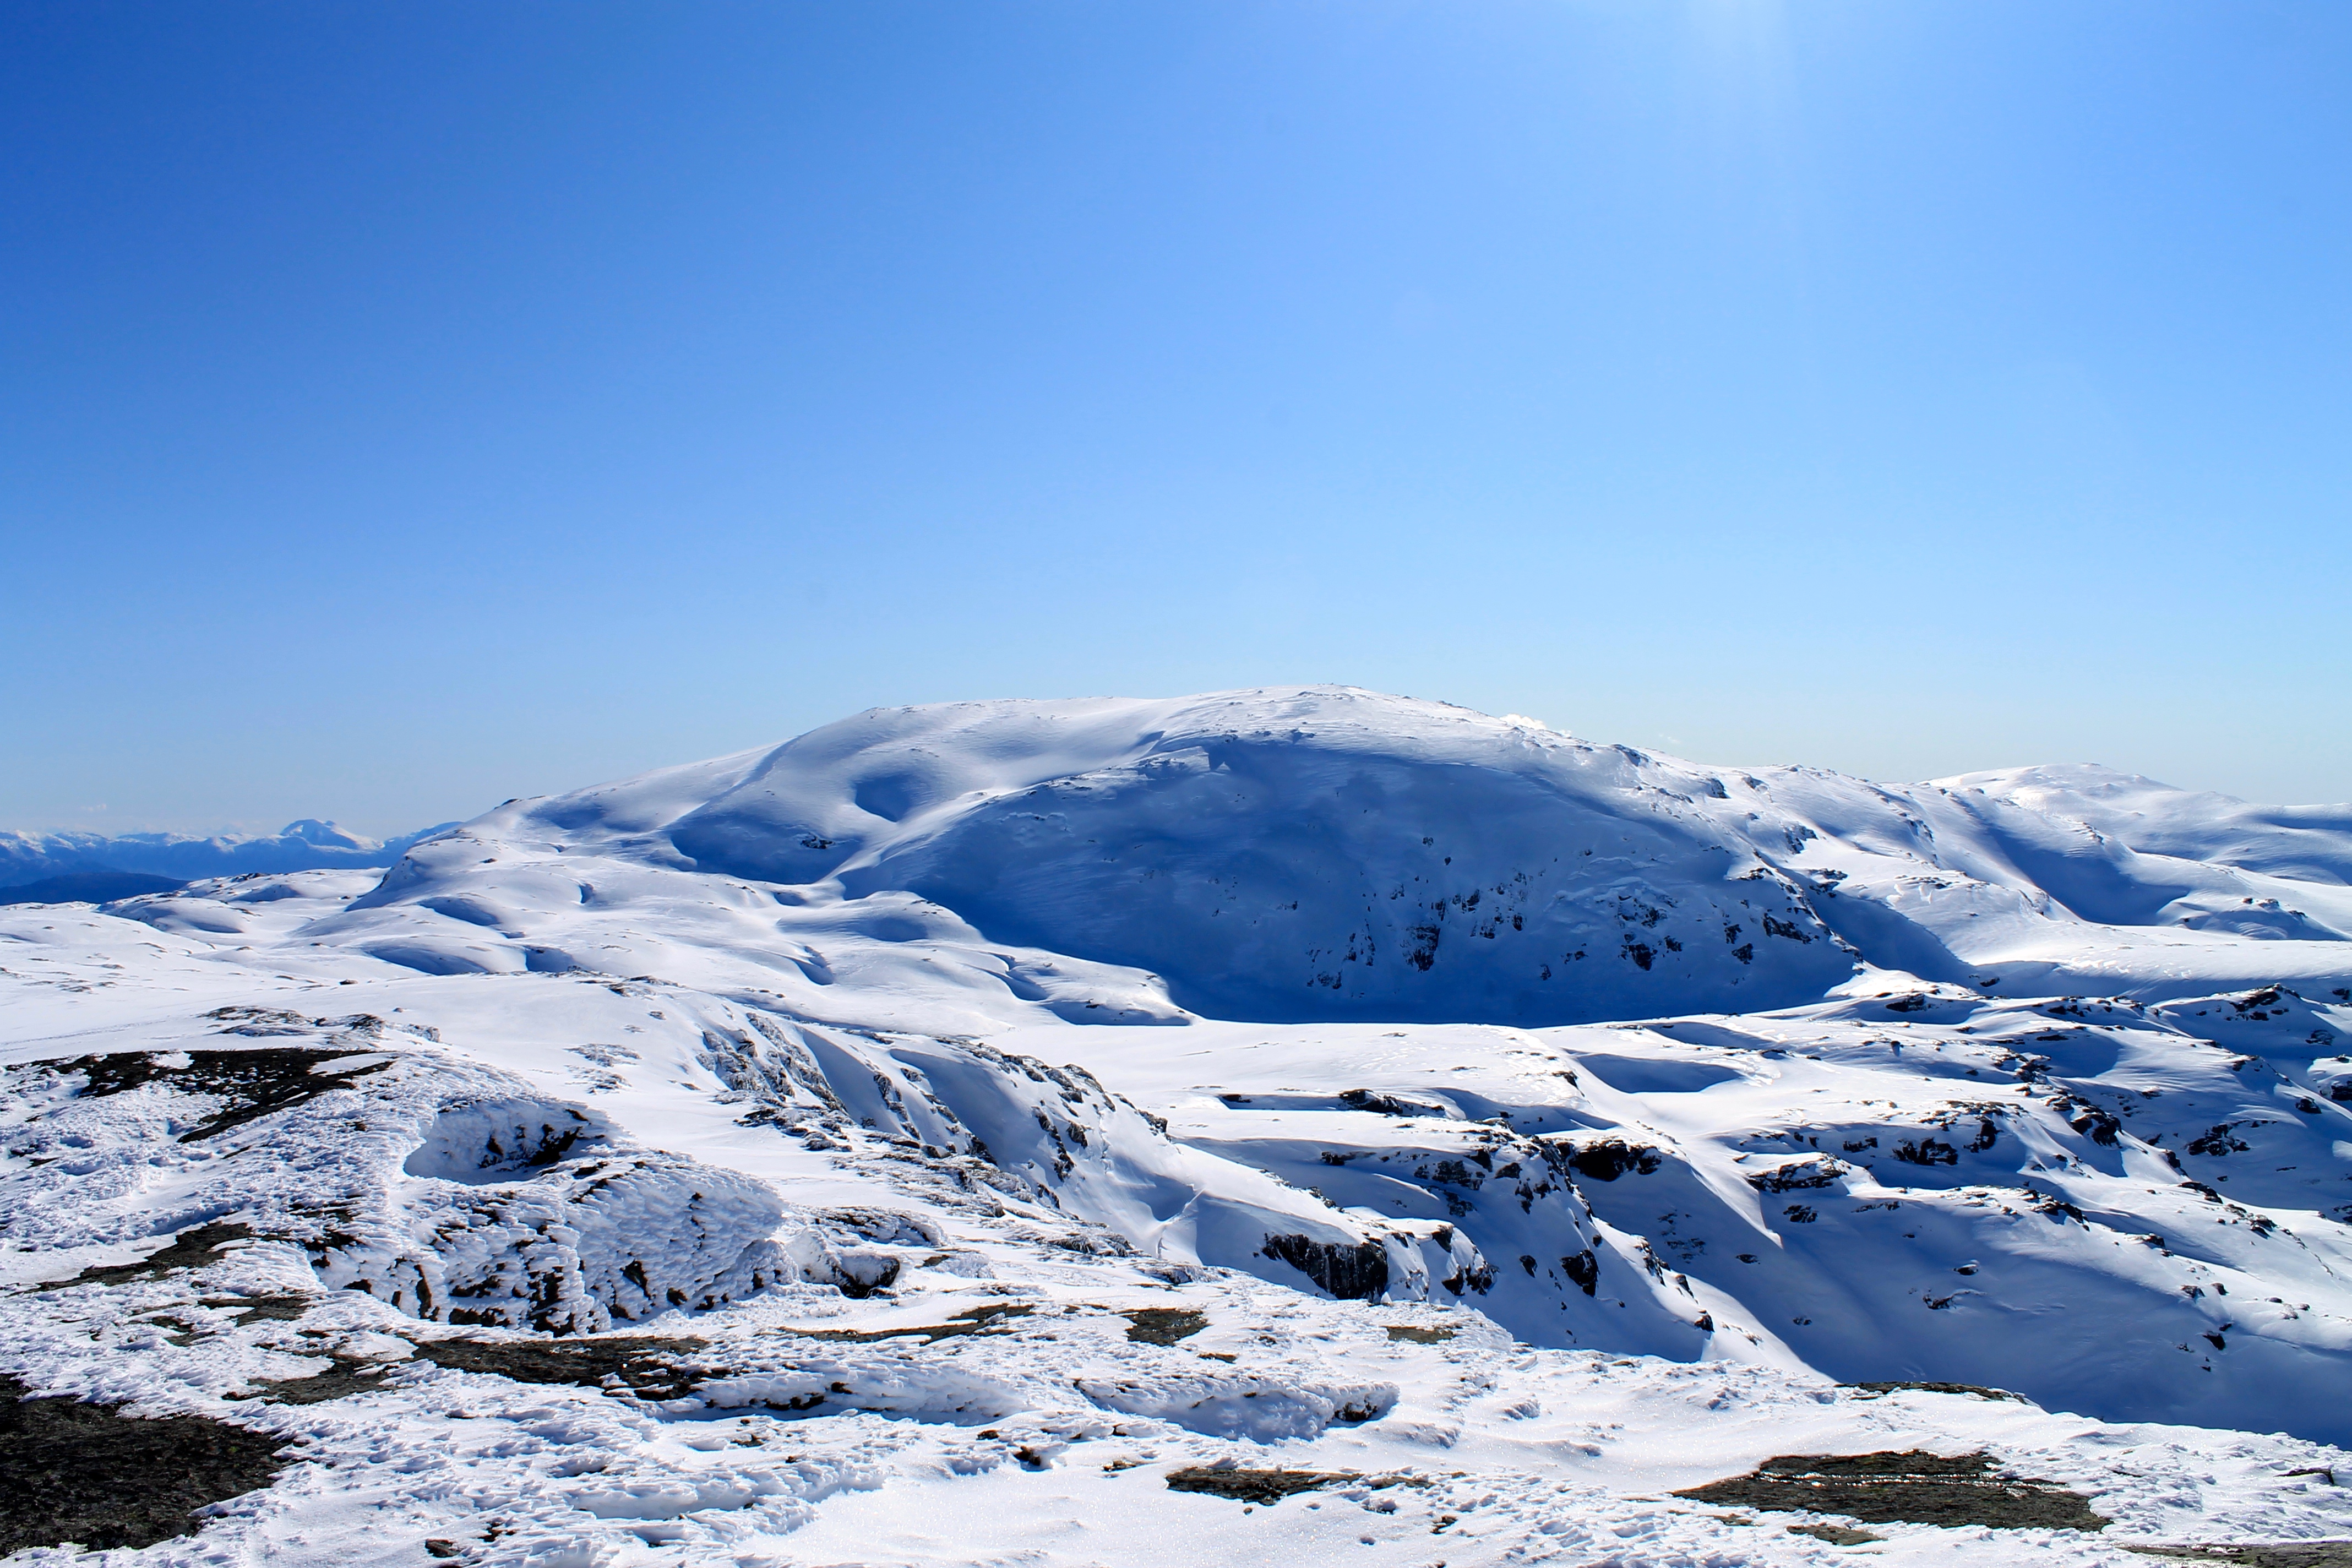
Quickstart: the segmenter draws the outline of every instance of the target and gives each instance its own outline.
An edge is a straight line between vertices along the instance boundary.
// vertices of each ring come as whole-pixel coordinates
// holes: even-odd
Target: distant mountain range
[[[10,895],[5,901],[103,900],[163,890],[197,879],[315,869],[378,868],[392,865],[410,847],[453,825],[447,823],[382,842],[345,831],[330,821],[302,818],[273,836],[138,834],[111,837],[89,833],[0,832],[0,889]]]

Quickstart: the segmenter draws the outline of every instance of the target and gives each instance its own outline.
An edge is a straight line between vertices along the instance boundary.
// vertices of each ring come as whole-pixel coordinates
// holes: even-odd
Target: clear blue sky
[[[772,740],[873,704],[1333,680],[1441,698],[1715,762],[1804,761],[1891,779],[2034,761],[2092,760],[2263,799],[2352,798],[2352,6],[2028,0],[1174,4],[53,4],[8,5],[0,79],[0,826],[208,829],[318,815],[378,832]]]

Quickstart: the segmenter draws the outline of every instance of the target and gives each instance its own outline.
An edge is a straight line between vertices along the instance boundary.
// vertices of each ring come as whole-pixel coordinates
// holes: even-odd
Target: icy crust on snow
[[[501,809],[413,847],[394,868],[222,878],[121,904],[0,910],[0,1371],[143,1414],[199,1413],[285,1436],[297,1463],[191,1536],[124,1561],[414,1563],[430,1540],[467,1562],[546,1564],[1297,1561],[1808,1563],[1848,1549],[1669,1494],[1790,1453],[1969,1452],[2088,1495],[2106,1533],[1884,1525],[1874,1553],[1910,1563],[2135,1562],[2116,1542],[2342,1537],[2352,1324],[2352,998],[2341,831],[2327,813],[2245,807],[2086,770],[2036,770],[1888,789],[1801,769],[1706,770],[1435,705],[1319,689],[1147,703],[988,704],[870,714],[779,747]],[[1171,1472],[1225,1465],[1333,1478],[1272,1508],[1170,1489]]]

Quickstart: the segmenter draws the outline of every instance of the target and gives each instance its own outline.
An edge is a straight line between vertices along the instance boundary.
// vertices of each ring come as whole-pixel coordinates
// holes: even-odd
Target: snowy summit
[[[999,701],[872,710],[773,747],[499,807],[362,869],[365,844],[297,823],[325,868],[216,876],[150,897],[0,910],[7,1367],[37,1414],[100,1444],[171,1433],[215,1456],[145,1502],[59,1491],[53,1522],[0,1545],[62,1563],[77,1542],[135,1562],[556,1564],[1822,1563],[2105,1563],[2351,1534],[2352,1180],[2352,807],[2263,807],[2095,767],[2032,767],[1891,786],[1805,767],[1711,767],[1444,705],[1342,688],[1278,688],[1162,700]]]

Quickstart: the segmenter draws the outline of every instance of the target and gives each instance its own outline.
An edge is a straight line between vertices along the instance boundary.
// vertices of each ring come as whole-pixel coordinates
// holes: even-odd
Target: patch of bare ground
[[[2101,1530],[2110,1521],[2090,1510],[2087,1498],[2047,1481],[2002,1476],[1986,1453],[1946,1457],[1912,1449],[1843,1456],[1782,1456],[1769,1460],[1749,1474],[1676,1492],[1679,1497],[1768,1511],[1805,1511],[1849,1518],[1864,1522],[1906,1522],[1944,1526]]]

